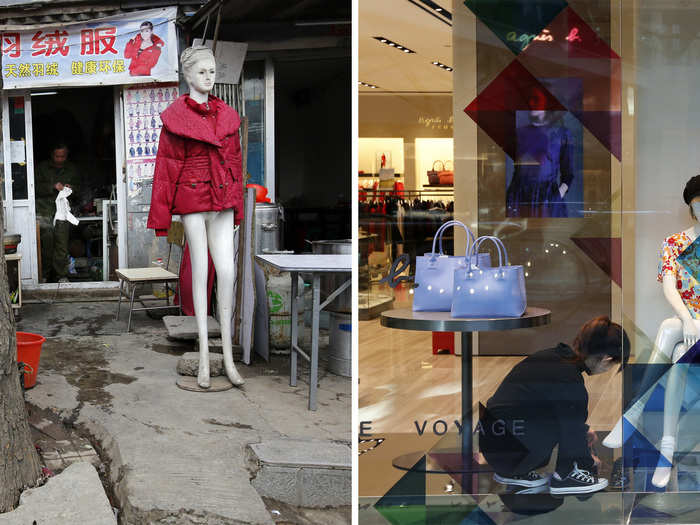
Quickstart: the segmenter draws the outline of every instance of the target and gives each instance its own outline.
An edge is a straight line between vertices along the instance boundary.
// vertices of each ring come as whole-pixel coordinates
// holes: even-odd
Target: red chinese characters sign
[[[97,20],[87,23],[71,24],[24,31],[8,31],[0,33],[0,53],[2,57],[2,77],[4,89],[31,87],[70,85],[129,84],[177,80],[177,43],[174,23],[176,14],[176,7],[135,12]]]

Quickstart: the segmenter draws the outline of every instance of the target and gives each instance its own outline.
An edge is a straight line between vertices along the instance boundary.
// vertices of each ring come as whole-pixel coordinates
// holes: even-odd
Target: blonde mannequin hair
[[[181,65],[184,72],[188,70],[201,58],[207,57],[212,59],[216,63],[214,55],[211,49],[202,45],[195,45],[185,49],[181,54],[180,59]]]

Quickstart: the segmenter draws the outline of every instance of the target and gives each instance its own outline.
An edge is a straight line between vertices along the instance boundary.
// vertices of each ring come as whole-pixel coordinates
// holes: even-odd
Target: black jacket
[[[540,351],[526,358],[513,368],[487,403],[488,417],[500,419],[506,422],[523,421],[515,426],[529,428],[534,435],[545,429],[549,432],[559,432],[559,455],[576,460],[581,468],[588,468],[593,463],[587,441],[588,394],[581,374],[586,370],[585,366],[574,361],[574,351],[568,346],[561,343],[556,347]]]

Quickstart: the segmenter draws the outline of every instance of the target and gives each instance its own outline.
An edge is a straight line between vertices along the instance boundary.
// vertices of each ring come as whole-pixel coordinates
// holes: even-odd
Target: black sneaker
[[[608,486],[608,479],[595,477],[588,471],[579,469],[576,463],[574,463],[574,469],[563,479],[555,471],[550,480],[550,494],[582,494],[596,492],[602,490]]]
[[[527,487],[536,487],[546,485],[549,481],[549,475],[544,476],[534,471],[532,471],[525,475],[520,475],[502,476],[498,474],[494,474],[494,480],[500,483],[508,485],[513,485]]]

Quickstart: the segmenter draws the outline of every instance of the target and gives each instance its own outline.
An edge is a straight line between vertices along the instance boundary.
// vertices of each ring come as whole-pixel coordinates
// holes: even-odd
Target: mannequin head
[[[630,343],[627,335],[620,325],[611,321],[607,316],[601,316],[590,320],[583,325],[577,335],[573,345],[578,361],[586,366],[586,371],[591,375],[603,373],[613,368],[617,364],[621,364],[620,368],[625,365],[629,357],[630,349]]]
[[[697,175],[689,179],[683,191],[683,198],[685,202],[689,207],[689,210],[692,218],[697,222],[700,215],[700,175]]]
[[[214,85],[216,72],[216,64],[214,56],[212,52],[208,47],[198,45],[185,49],[181,55],[181,63],[185,79],[189,87],[191,98],[200,103],[206,102],[210,91],[212,90]]]

